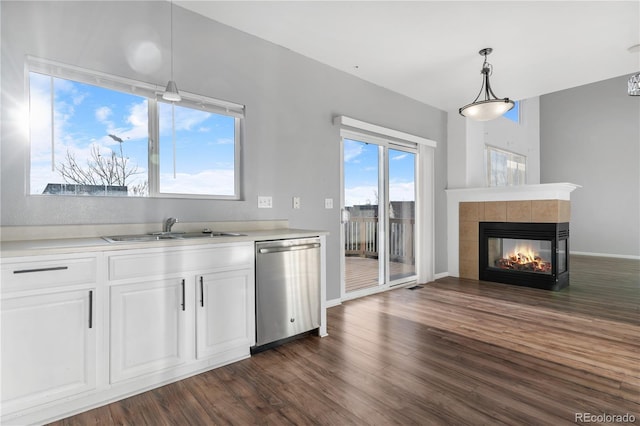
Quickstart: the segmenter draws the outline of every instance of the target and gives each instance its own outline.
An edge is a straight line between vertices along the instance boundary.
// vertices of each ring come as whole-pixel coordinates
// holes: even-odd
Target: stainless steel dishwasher
[[[320,322],[320,238],[290,239],[256,242],[256,346],[251,350],[256,352],[276,345],[289,338],[319,328]]]

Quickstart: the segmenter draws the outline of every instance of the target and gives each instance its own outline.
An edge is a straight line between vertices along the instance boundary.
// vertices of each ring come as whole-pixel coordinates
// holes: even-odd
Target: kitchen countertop
[[[299,238],[328,235],[327,231],[310,230],[286,228],[258,230],[247,230],[237,231],[243,236],[223,236],[206,238],[178,239],[173,239],[154,241],[109,242],[99,237],[75,238],[63,238],[32,240],[5,241],[0,243],[0,257],[5,258],[25,256],[72,253],[76,253],[80,250],[84,252],[98,252],[147,248],[193,246],[207,244],[215,244],[239,242],[251,242],[280,239]]]

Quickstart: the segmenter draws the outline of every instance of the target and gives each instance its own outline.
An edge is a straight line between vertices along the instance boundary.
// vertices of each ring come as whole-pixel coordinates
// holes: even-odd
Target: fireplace
[[[550,290],[559,290],[569,285],[569,223],[529,223],[507,222],[479,222],[479,280],[504,283]]]

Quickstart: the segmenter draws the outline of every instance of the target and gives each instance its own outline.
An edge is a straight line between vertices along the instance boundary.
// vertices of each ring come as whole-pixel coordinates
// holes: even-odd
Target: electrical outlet
[[[331,198],[326,198],[325,201],[325,209],[332,209],[333,207],[333,199]]]
[[[300,197],[293,197],[292,201],[292,205],[293,209],[300,209],[301,207],[301,201]]]
[[[258,208],[271,208],[273,207],[272,198],[271,196],[258,196]]]

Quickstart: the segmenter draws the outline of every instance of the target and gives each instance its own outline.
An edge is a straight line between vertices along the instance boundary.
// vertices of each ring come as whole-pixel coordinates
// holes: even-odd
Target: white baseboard
[[[326,303],[326,308],[329,308],[340,305],[342,303],[340,298],[336,298],[338,299],[327,300]]]
[[[597,257],[619,258],[626,259],[640,260],[640,256],[605,253],[582,252],[572,251],[569,253],[572,255],[577,255]]]
[[[440,273],[434,274],[434,280],[441,279],[439,278],[444,278],[449,276],[451,275],[447,272],[442,272],[444,273]]]

